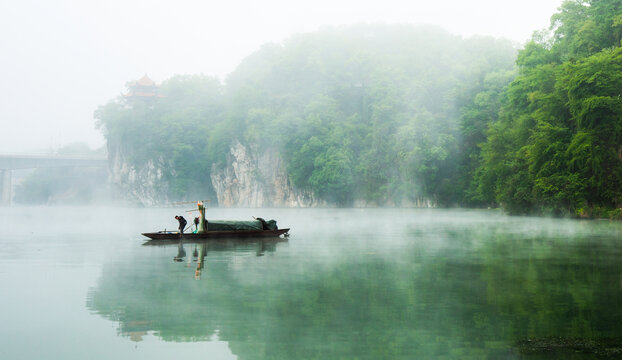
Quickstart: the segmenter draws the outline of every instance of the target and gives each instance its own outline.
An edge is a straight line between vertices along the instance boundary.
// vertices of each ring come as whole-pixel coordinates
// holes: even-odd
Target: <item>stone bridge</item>
[[[0,154],[0,189],[1,193],[0,200],[0,205],[10,205],[12,196],[12,170],[36,168],[59,167],[108,167],[108,159],[104,156],[84,156],[62,155],[22,155]]]

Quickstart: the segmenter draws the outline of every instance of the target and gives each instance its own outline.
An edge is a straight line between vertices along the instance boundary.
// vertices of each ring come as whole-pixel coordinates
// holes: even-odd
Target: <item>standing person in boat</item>
[[[183,216],[175,216],[175,219],[177,219],[179,223],[179,233],[182,234],[183,234],[183,232],[187,223],[187,222]]]
[[[199,217],[195,217],[194,219],[195,231],[194,229],[193,233],[197,233],[198,232],[198,228],[200,221]]]

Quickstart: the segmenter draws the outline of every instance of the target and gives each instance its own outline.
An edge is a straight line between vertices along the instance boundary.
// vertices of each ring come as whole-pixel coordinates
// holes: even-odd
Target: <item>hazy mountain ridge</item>
[[[483,37],[463,39],[436,27],[397,25],[355,25],[296,35],[281,44],[268,44],[246,58],[224,83],[204,75],[176,76],[163,82],[151,96],[122,96],[98,108],[95,115],[112,151],[117,147],[124,148],[126,167],[140,173],[143,167],[158,167],[158,183],[135,184],[146,189],[125,192],[139,194],[159,192],[164,200],[214,199],[226,206],[309,206],[317,203],[333,206],[435,206],[502,207],[510,213],[595,217],[622,217],[622,103],[618,92],[622,85],[622,7],[617,0],[565,1],[551,20],[551,30],[535,32],[531,41],[518,52],[509,41]]]
[[[168,182],[169,199],[180,199],[213,197],[225,205],[309,206],[314,204],[351,205],[387,205],[408,206],[459,203],[457,188],[449,185],[457,175],[457,164],[461,162],[460,108],[482,87],[488,73],[512,70],[515,50],[508,41],[485,38],[462,39],[435,27],[360,25],[350,27],[326,29],[315,33],[297,35],[281,45],[267,45],[247,58],[229,78],[224,86],[206,76],[179,76],[165,81],[160,88],[161,97],[139,102],[119,99],[99,108],[97,114],[108,141],[133,150],[127,161],[133,167],[145,166],[147,160],[166,159],[163,181]],[[266,163],[255,169],[245,168],[244,182],[231,176],[239,144],[251,155],[253,163],[274,151],[278,176],[270,178],[277,182],[265,187]]]

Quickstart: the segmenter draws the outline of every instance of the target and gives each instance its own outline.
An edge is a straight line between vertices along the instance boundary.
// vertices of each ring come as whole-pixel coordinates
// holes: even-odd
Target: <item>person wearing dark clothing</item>
[[[182,234],[183,234],[183,232],[187,223],[187,222],[183,216],[175,216],[175,219],[177,219],[179,223],[179,233]]]

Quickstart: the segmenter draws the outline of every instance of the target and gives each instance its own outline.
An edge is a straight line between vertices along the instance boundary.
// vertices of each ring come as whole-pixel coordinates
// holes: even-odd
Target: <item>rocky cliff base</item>
[[[211,182],[216,193],[219,206],[230,207],[238,206],[245,207],[303,207],[326,206],[326,202],[318,201],[311,193],[294,190],[289,181],[283,160],[278,152],[270,149],[261,151],[254,147],[246,147],[236,141],[232,145],[224,168],[213,167],[211,174]]]

